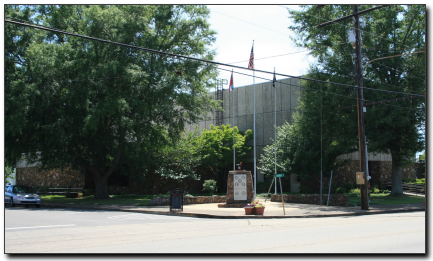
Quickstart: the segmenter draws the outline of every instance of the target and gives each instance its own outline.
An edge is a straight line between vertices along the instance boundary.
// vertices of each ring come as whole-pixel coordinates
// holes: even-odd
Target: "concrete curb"
[[[420,208],[392,210],[376,210],[368,212],[338,213],[340,214],[312,214],[308,215],[284,216],[270,216],[250,215],[228,216],[217,215],[197,213],[175,212],[170,213],[170,211],[155,211],[135,209],[118,208],[102,207],[81,206],[75,205],[76,206],[59,205],[49,204],[45,204],[40,207],[55,208],[63,208],[86,209],[92,210],[111,211],[132,212],[137,213],[154,214],[161,215],[182,216],[200,218],[232,219],[270,219],[293,218],[321,218],[332,217],[355,216],[371,215],[380,214],[401,213],[410,212],[425,211],[425,208]]]

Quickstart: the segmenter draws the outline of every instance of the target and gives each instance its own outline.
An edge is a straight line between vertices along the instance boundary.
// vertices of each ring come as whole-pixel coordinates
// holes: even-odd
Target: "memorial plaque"
[[[233,174],[234,190],[234,200],[247,200],[247,184],[246,175],[244,174],[235,174],[234,176]]]

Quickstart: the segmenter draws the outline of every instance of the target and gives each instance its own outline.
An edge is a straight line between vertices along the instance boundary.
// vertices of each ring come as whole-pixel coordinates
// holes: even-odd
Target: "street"
[[[20,253],[426,253],[425,212],[417,212],[340,217],[318,218],[254,219],[203,219],[199,218],[135,213],[130,212],[43,208],[39,209],[22,207],[12,208],[6,207],[5,212],[5,254]]]

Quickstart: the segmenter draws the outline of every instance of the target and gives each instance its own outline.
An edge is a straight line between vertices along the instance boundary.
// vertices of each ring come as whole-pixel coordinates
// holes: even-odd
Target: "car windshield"
[[[36,193],[36,191],[31,187],[14,187],[13,190],[14,193]]]

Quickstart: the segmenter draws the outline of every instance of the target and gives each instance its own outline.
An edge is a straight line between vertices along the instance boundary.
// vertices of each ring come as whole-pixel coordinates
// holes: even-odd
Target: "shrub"
[[[205,180],[203,184],[203,191],[207,191],[211,193],[212,195],[212,193],[216,192],[217,186],[216,187],[217,183],[215,180],[211,179],[209,180]]]
[[[351,190],[355,188],[355,185],[352,183],[344,183],[346,184],[342,184],[340,187],[344,188],[346,192]]]
[[[371,193],[377,194],[381,192],[380,191],[377,185],[373,186],[370,190],[370,194]]]
[[[422,179],[417,179],[415,183],[418,184],[425,184],[425,178],[420,178]]]
[[[307,194],[311,193],[311,192],[308,186],[304,185],[301,184],[300,187],[300,193],[304,193]]]
[[[269,189],[270,183],[271,182],[261,182],[257,181],[257,193],[267,193]],[[273,190],[271,189],[271,191],[275,191]]]
[[[336,189],[336,194],[345,194],[346,193],[346,189],[344,187],[340,187]]]
[[[350,191],[351,194],[356,194],[356,196],[360,197],[361,192],[360,188],[355,188],[351,190]]]

